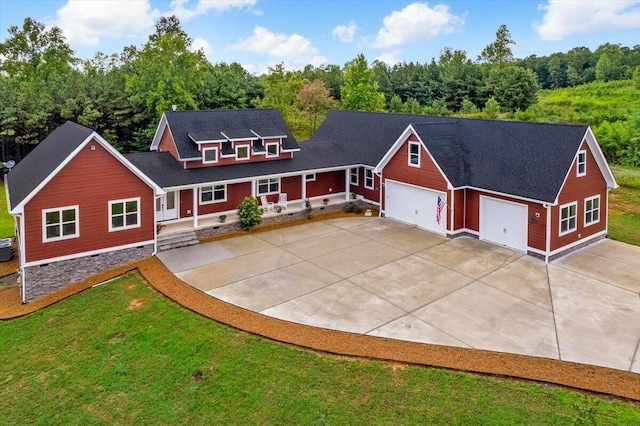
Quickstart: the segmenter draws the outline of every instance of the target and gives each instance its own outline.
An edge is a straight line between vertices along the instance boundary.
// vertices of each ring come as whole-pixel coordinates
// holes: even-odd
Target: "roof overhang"
[[[154,195],[161,195],[165,191],[129,161],[94,130],[83,142],[79,144],[77,148],[62,162],[38,185],[17,205],[11,209],[9,213],[13,215],[22,214],[24,211],[24,206],[32,199],[62,170],[76,157],[78,153],[88,145],[92,141],[96,141],[112,155],[122,164],[150,187],[154,190]]]

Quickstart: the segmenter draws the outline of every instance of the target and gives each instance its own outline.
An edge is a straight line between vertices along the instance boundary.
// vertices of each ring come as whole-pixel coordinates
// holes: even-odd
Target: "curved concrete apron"
[[[243,236],[159,253],[158,258],[183,281],[219,299],[265,315],[317,327],[426,343],[473,348],[556,359],[608,367],[640,373],[640,247],[604,240],[546,265],[543,261],[506,248],[467,237],[451,239],[398,222],[381,218],[340,218]]]

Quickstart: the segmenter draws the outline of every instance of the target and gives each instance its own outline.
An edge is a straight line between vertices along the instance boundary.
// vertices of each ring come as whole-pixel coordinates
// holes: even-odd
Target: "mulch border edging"
[[[587,391],[640,401],[640,375],[627,371],[557,360],[481,350],[425,344],[325,329],[284,321],[241,308],[210,296],[186,284],[169,271],[157,258],[152,257],[105,271],[68,287],[24,305],[19,302],[19,288],[4,290],[0,295],[15,290],[19,303],[0,310],[0,320],[14,319],[31,313],[99,284],[137,269],[150,286],[182,307],[205,317],[243,331],[295,346],[332,354],[426,366],[545,382]]]

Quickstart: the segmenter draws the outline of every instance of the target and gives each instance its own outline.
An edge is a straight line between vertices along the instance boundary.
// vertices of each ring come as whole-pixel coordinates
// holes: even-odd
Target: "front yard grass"
[[[267,340],[216,323],[183,309],[146,286],[139,275],[132,273],[111,282],[84,292],[26,317],[0,323],[0,424],[242,424],[449,424],[481,425],[542,424],[566,425],[581,424],[640,424],[640,406],[635,403],[600,397],[541,384],[455,372],[432,368],[396,365],[384,362],[352,359],[320,354]]]

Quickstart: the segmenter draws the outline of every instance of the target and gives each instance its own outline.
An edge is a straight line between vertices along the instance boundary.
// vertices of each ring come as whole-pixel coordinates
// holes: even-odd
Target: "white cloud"
[[[425,3],[412,3],[400,11],[394,11],[383,19],[383,26],[379,31],[372,45],[379,48],[387,48],[408,43],[416,43],[427,42],[439,35],[451,33],[464,25],[464,18],[453,15],[447,5],[439,4],[431,8]]]
[[[94,1],[69,0],[65,6],[58,10],[55,25],[61,28],[69,43],[77,42],[82,45],[89,46],[97,45],[102,37],[111,37],[116,38],[126,36],[137,35],[141,33],[147,33],[152,27],[159,14],[157,10],[152,10],[148,0],[138,1],[98,0]]]
[[[205,56],[210,56],[213,52],[213,50],[210,44],[205,40],[201,38],[197,37],[196,36],[193,40],[190,50],[194,52],[200,50],[202,50]]]
[[[396,49],[395,50],[384,52],[377,56],[375,60],[383,62],[387,65],[392,66],[403,61],[400,59],[401,51]]]
[[[256,0],[199,0],[194,8],[190,8],[184,7],[189,4],[189,0],[173,0],[170,5],[170,10],[164,14],[167,15],[176,15],[182,22],[186,22],[197,16],[206,14],[210,11],[222,12],[233,8],[240,9],[248,8],[249,9],[256,4]]]
[[[273,33],[261,26],[256,26],[251,36],[234,45],[227,46],[226,50],[246,51],[269,56],[269,65],[275,65],[279,63],[284,63],[286,69],[300,69],[308,64],[319,66],[327,62],[327,60],[324,56],[320,55],[318,49],[314,47],[310,41],[304,37],[297,34],[288,36],[284,34]]]
[[[347,25],[339,25],[335,27],[332,31],[333,36],[342,42],[352,42],[354,38],[357,28],[356,23],[352,21]]]
[[[640,28],[640,1],[613,1],[609,0],[599,1],[564,1],[550,0],[546,6],[540,5],[538,9],[547,11],[541,23],[533,24],[541,39],[548,40],[560,40],[566,36],[582,34],[590,34],[598,32],[612,32]]]

